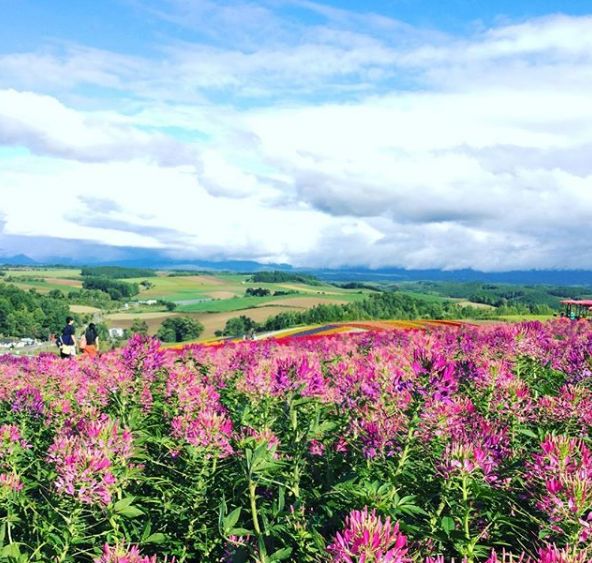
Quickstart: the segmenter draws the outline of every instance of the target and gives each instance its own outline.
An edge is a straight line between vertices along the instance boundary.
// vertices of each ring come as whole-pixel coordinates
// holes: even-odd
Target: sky
[[[0,0],[0,257],[23,253],[39,260],[59,255],[83,260],[90,247],[154,249],[178,259],[251,260],[315,267],[345,266],[501,270],[569,268],[592,269],[592,0],[328,0],[103,0],[94,3],[65,0]]]

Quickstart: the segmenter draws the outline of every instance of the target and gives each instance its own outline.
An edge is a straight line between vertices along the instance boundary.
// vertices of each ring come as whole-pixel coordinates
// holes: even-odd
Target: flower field
[[[190,347],[180,350],[162,350],[157,341],[135,336],[124,349],[95,359],[61,360],[49,355],[32,358],[0,357],[0,561],[79,561],[149,563],[164,561],[427,562],[465,561],[566,563],[592,561],[592,459],[589,431],[592,420],[592,326],[587,322],[554,321],[492,326],[434,326],[422,331],[384,331]]]

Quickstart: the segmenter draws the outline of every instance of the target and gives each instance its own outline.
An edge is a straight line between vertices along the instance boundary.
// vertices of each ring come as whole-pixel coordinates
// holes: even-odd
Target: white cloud
[[[195,255],[291,261],[300,265],[392,265],[457,268],[592,267],[592,252],[586,246],[592,209],[592,109],[588,94],[592,89],[592,17],[553,16],[481,31],[463,39],[428,33],[380,16],[336,10],[305,0],[288,2],[316,13],[324,23],[307,27],[278,15],[271,5],[173,2],[178,9],[160,15],[204,33],[205,11],[212,16],[212,33],[200,41],[166,42],[155,61],[73,46],[58,55],[24,54],[0,56],[5,80],[30,91],[0,90],[0,144],[27,146],[36,156],[3,159],[0,180],[6,233],[78,237],[115,244],[166,248]],[[111,99],[81,98],[75,88],[90,83],[121,92]],[[224,38],[244,18],[244,33],[225,45]],[[54,70],[64,83],[35,76],[36,69]],[[278,28],[266,38],[253,25],[258,21]],[[29,211],[25,201],[40,201],[40,210]],[[114,208],[98,203],[96,198],[114,202]],[[245,103],[247,97],[257,98],[256,107]],[[90,207],[79,196],[95,197]]]
[[[192,162],[195,158],[190,147],[177,143],[172,139],[160,134],[148,134],[122,124],[108,114],[101,112],[83,112],[74,110],[65,106],[55,98],[30,92],[21,92],[14,90],[0,90],[0,144],[23,146],[36,153],[87,161],[125,160],[141,156],[146,156],[154,159],[164,165]]]

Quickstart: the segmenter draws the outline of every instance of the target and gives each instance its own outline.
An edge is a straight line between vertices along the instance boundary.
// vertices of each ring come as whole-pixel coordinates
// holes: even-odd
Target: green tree
[[[250,333],[257,328],[257,323],[250,318],[242,314],[241,316],[232,318],[227,321],[223,333],[223,335],[227,336],[240,337]]]
[[[157,334],[158,338],[164,342],[182,342],[198,338],[204,330],[204,326],[199,321],[189,317],[172,317],[164,320]]]
[[[163,300],[159,300],[158,303],[163,306],[170,312],[174,311],[176,309],[177,305],[175,302]]]
[[[138,334],[147,335],[149,328],[148,323],[144,320],[138,319],[134,319],[130,331],[133,334]]]

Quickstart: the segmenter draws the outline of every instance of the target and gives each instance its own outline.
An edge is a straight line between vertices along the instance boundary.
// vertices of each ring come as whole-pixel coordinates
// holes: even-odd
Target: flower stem
[[[469,497],[468,476],[463,474],[462,481],[462,494],[464,510],[463,523],[464,534],[467,542],[467,563],[473,563],[473,551],[472,540],[470,532],[470,512]]]
[[[251,511],[254,529],[258,537],[261,533],[257,509],[256,498],[256,486],[253,480],[249,480],[249,491]]]

